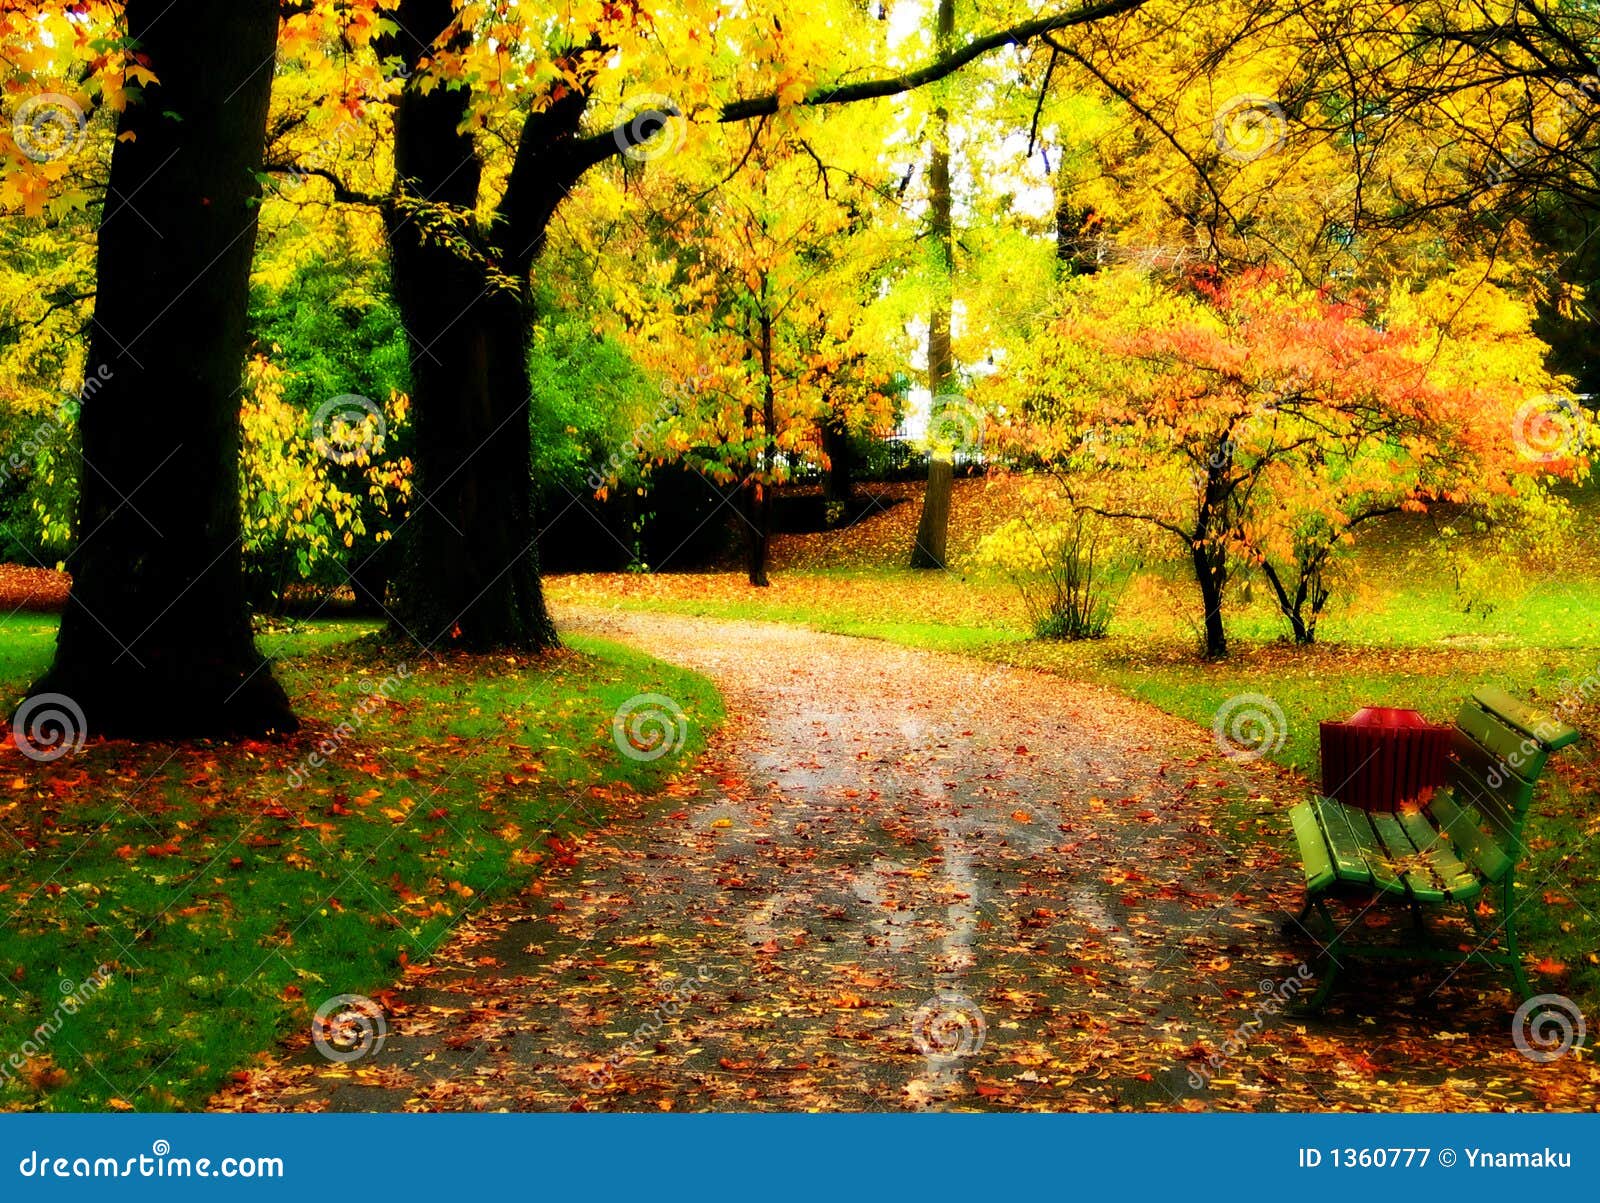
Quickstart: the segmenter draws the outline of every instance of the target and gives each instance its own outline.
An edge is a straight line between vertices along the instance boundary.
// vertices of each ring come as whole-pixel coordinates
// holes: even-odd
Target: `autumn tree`
[[[1205,653],[1215,659],[1228,654],[1224,602],[1237,567],[1261,567],[1296,635],[1309,642],[1324,603],[1326,558],[1377,513],[1511,496],[1528,477],[1582,470],[1576,454],[1560,463],[1530,455],[1514,431],[1535,424],[1558,384],[1542,368],[1542,345],[1528,333],[1529,310],[1480,290],[1475,321],[1455,332],[1443,320],[1464,298],[1446,288],[1342,301],[1294,284],[1280,272],[1252,271],[1228,277],[1201,268],[1175,284],[1123,270],[1086,277],[1068,290],[1064,314],[1031,354],[995,385],[1020,415],[1011,433],[1021,447],[1056,472],[1072,504],[1102,517],[1139,523],[1168,536],[1189,562],[1197,588]]]
[[[524,432],[529,402],[525,365],[531,278],[553,216],[587,170],[648,143],[684,115],[694,124],[746,123],[798,109],[871,101],[935,83],[995,50],[1133,11],[1142,0],[1107,0],[1033,18],[974,37],[906,70],[835,81],[841,29],[860,29],[860,14],[840,8],[785,23],[761,12],[719,20],[721,35],[763,49],[752,56],[699,37],[693,13],[676,20],[608,4],[584,4],[553,23],[538,15],[442,0],[397,0],[393,21],[369,20],[352,34],[349,7],[319,4],[306,21],[321,20],[340,51],[371,42],[387,92],[394,94],[394,176],[386,196],[363,196],[324,155],[308,175],[326,180],[336,200],[380,202],[390,234],[396,292],[413,344],[413,383],[418,454],[415,515],[406,531],[408,565],[397,595],[396,617],[416,640],[475,648],[546,645],[554,635],[540,592]],[[627,78],[656,78],[637,105],[596,104]]]
[[[651,463],[684,463],[733,493],[750,584],[766,586],[774,490],[806,462],[827,465],[831,453],[822,435],[830,425],[884,428],[890,425],[880,338],[866,314],[884,262],[898,249],[874,217],[875,188],[805,149],[797,131],[772,133],[762,123],[747,137],[728,137],[731,172],[718,161],[709,168],[721,185],[706,192],[692,166],[679,181],[657,183],[643,197],[653,214],[639,227],[639,240],[613,247],[612,308],[624,315],[623,332],[641,360],[668,379],[692,380],[660,414],[640,450]],[[613,205],[615,197],[588,200]]]
[[[80,709],[95,734],[214,735],[256,733],[295,726],[286,698],[253,645],[240,558],[238,393],[245,350],[249,270],[256,237],[260,171],[279,14],[276,0],[243,0],[223,7],[190,0],[128,0],[121,32],[137,56],[77,47],[100,96],[120,111],[98,244],[93,323],[87,365],[101,384],[82,406],[78,420],[84,469],[77,511],[78,541],[67,563],[74,579],[52,666],[29,695],[63,695]],[[59,24],[68,39],[99,32],[69,19]]]

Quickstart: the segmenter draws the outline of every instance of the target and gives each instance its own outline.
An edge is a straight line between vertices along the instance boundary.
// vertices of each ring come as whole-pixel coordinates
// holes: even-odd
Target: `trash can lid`
[[[1362,726],[1393,727],[1424,727],[1429,725],[1423,715],[1415,710],[1411,709],[1375,706],[1369,706],[1361,709],[1347,720],[1347,725]]]

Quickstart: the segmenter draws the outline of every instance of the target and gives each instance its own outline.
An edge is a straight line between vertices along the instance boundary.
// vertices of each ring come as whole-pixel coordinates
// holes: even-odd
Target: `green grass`
[[[377,992],[437,946],[465,911],[526,886],[545,863],[571,856],[570,837],[620,799],[655,788],[689,763],[723,713],[709,681],[607,642],[579,638],[554,657],[427,661],[403,667],[356,623],[319,623],[262,637],[308,728],[290,741],[166,746],[94,743],[49,765],[36,765],[9,747],[0,796],[0,977],[0,1108],[195,1108],[250,1055],[292,1030],[307,1031],[314,1008],[334,994]],[[690,719],[683,750],[653,762],[624,757],[612,742],[612,717],[622,703],[640,693],[665,693]],[[16,618],[0,624],[2,680],[13,697],[50,656],[54,622]],[[69,1016],[61,1004],[103,964],[111,966],[107,987],[84,994]],[[307,761],[326,740],[333,745],[320,768]],[[342,741],[334,729],[354,715],[361,723]],[[42,1024],[47,1029],[34,1050],[22,1047]],[[22,1068],[6,1058],[33,1052]]]
[[[55,617],[21,612],[0,617],[0,680],[14,691],[19,685],[24,687],[47,666],[54,644],[57,622]]]

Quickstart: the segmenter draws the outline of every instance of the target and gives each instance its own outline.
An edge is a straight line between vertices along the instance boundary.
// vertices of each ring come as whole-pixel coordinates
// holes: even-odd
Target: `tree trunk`
[[[1222,608],[1228,574],[1227,551],[1221,539],[1227,530],[1229,506],[1235,486],[1231,476],[1233,461],[1232,443],[1225,440],[1208,457],[1203,471],[1200,509],[1191,541],[1192,561],[1203,605],[1204,654],[1207,659],[1218,660],[1227,658],[1228,650]]]
[[[393,619],[406,635],[424,647],[544,649],[557,643],[539,577],[536,528],[529,486],[531,455],[528,331],[532,317],[527,278],[555,202],[540,217],[541,188],[507,191],[499,214],[530,218],[528,226],[506,220],[495,232],[508,240],[504,254],[473,220],[483,168],[469,131],[464,133],[469,96],[465,88],[436,87],[425,93],[414,85],[402,92],[395,114],[396,195],[385,210],[396,298],[409,338],[416,439],[416,491],[403,535],[403,564],[394,588]],[[452,0],[403,0],[388,48],[414,69],[453,20]],[[449,216],[459,246],[438,237],[433,224]],[[559,181],[547,175],[536,180],[564,193]]]
[[[749,584],[756,587],[768,587],[767,561],[770,544],[772,519],[772,476],[776,452],[774,439],[775,421],[775,391],[773,373],[772,325],[770,316],[764,309],[760,321],[760,356],[763,375],[763,402],[762,409],[764,445],[761,458],[761,473],[746,483],[746,554]],[[754,415],[746,409],[747,428]],[[762,298],[765,302],[766,280],[762,280]]]
[[[492,287],[480,266],[437,244],[425,243],[405,227],[391,234],[396,298],[410,338],[416,429],[416,490],[404,535],[402,571],[394,586],[393,618],[418,645],[481,651],[504,647],[538,650],[555,645],[556,636],[543,599],[530,491],[531,449],[526,333],[530,319],[519,295]]]
[[[1312,623],[1308,624],[1303,615],[1308,593],[1307,582],[1304,570],[1300,575],[1294,595],[1290,596],[1279,575],[1269,562],[1263,561],[1261,568],[1273,591],[1281,613],[1290,624],[1294,642],[1298,645],[1306,646],[1314,643],[1316,610],[1314,607]]]
[[[928,383],[931,424],[954,374],[951,341],[951,316],[954,276],[952,207],[949,146],[949,114],[946,102],[941,99],[933,112],[934,142],[930,157],[929,178],[930,225],[934,299],[930,311],[928,342]],[[947,536],[953,486],[953,464],[937,446],[930,453],[929,475],[910,562],[912,568],[945,568],[947,560]],[[948,53],[954,40],[954,0],[940,0],[936,18],[936,50],[941,55]]]
[[[253,644],[241,557],[239,393],[245,349],[249,275],[256,238],[258,197],[279,14],[278,0],[128,0],[127,31],[158,78],[120,116],[98,246],[95,315],[87,363],[107,381],[82,407],[79,422],[84,463],[77,519],[78,542],[67,563],[74,579],[52,667],[29,693],[66,695],[83,713],[88,731],[103,736],[239,736],[295,728],[288,701]]]
[[[745,563],[749,584],[754,587],[768,587],[770,583],[766,569],[771,533],[771,505],[770,492],[757,477],[751,476],[741,486],[740,509],[745,527]]]
[[[820,425],[820,438],[827,466],[823,481],[823,498],[825,506],[849,506],[853,497],[852,474],[852,447],[848,429],[840,415],[832,414]]]
[[[1192,548],[1192,558],[1204,610],[1205,658],[1216,660],[1225,659],[1228,654],[1227,640],[1222,617],[1222,606],[1226,576],[1226,565],[1223,552],[1198,539]]]

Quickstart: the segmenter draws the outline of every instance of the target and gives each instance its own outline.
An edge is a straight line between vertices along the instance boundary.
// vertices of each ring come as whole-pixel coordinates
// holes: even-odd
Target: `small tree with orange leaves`
[[[1058,478],[1072,504],[1099,515],[1146,525],[1173,538],[1191,564],[1203,608],[1204,653],[1214,659],[1228,654],[1222,606],[1238,564],[1255,565],[1266,578],[1297,642],[1310,643],[1329,597],[1328,568],[1362,524],[1379,515],[1436,503],[1503,504],[1544,496],[1548,479],[1586,472],[1587,431],[1580,422],[1556,452],[1529,439],[1534,430],[1548,443],[1551,412],[1578,421],[1543,365],[1544,346],[1528,332],[1529,310],[1490,284],[1469,289],[1446,280],[1420,292],[1343,298],[1298,286],[1279,273],[1255,270],[1228,276],[1206,267],[1175,281],[1128,273],[1104,273],[1073,282],[1065,292],[1061,315],[994,384],[1013,416],[1008,435]]]

